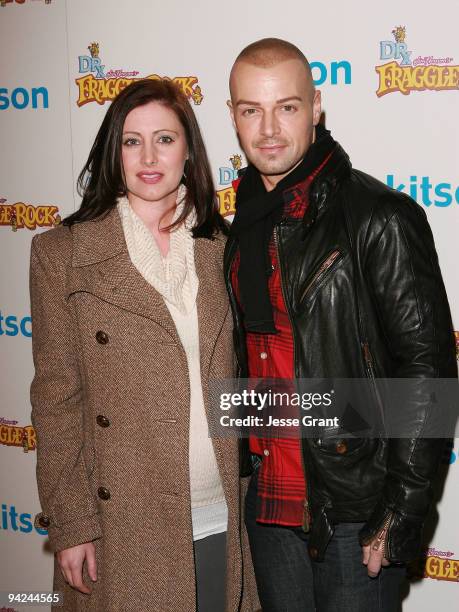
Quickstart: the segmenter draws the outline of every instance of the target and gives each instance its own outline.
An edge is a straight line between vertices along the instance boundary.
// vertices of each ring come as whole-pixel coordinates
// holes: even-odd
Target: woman
[[[240,529],[238,469],[236,441],[208,438],[208,381],[233,376],[232,325],[222,274],[225,226],[217,211],[210,169],[197,121],[186,98],[171,81],[142,80],[128,86],[109,108],[79,179],[83,200],[80,208],[57,228],[33,238],[31,258],[31,289],[35,375],[31,391],[33,423],[38,435],[37,477],[42,511],[36,520],[48,529],[51,548],[56,552],[54,589],[64,593],[64,610],[88,610],[102,612],[253,610],[251,572],[241,568],[249,551]]]

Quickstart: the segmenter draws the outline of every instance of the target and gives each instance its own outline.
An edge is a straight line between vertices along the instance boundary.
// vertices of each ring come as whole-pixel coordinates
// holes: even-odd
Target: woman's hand
[[[83,574],[82,570],[85,559],[87,564],[87,569],[89,576],[94,583],[97,579],[97,572],[95,550],[95,546],[92,542],[88,542],[57,552],[57,559],[64,578],[69,585],[81,592],[86,594],[90,594],[91,590],[83,581]]]

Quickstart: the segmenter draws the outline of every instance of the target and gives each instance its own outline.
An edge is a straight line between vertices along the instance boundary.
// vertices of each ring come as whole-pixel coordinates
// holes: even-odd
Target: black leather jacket
[[[439,268],[433,239],[424,210],[406,195],[392,190],[374,178],[352,168],[345,153],[338,144],[335,152],[311,185],[309,207],[303,219],[283,219],[275,227],[283,292],[293,329],[295,378],[357,378],[369,376],[384,378],[453,378],[457,376],[454,338],[449,307]],[[388,525],[385,555],[393,562],[404,562],[416,558],[421,541],[421,531],[432,497],[432,485],[444,446],[443,439],[349,439],[345,450],[335,442],[303,438],[302,447],[312,524],[308,541],[311,558],[322,559],[336,522],[366,522],[361,534],[361,543],[366,543],[384,526]],[[237,247],[235,237],[229,237],[225,253],[225,275],[234,318],[234,337],[240,377],[247,378],[247,354],[242,315],[230,284],[230,269]],[[241,475],[249,475],[251,466],[247,440],[241,440]],[[424,418],[421,404],[416,411],[416,418]]]

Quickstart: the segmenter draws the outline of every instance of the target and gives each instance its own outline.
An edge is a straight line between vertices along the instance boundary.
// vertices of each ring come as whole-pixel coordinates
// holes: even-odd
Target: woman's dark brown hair
[[[192,236],[211,238],[220,231],[226,232],[226,225],[218,211],[218,206],[209,162],[197,120],[185,95],[173,82],[166,80],[141,79],[127,86],[114,100],[107,112],[91,149],[88,159],[78,178],[78,191],[82,198],[82,203],[78,210],[63,221],[64,225],[70,226],[76,223],[95,219],[108,213],[116,204],[117,198],[126,195],[126,186],[123,173],[121,157],[122,136],[125,120],[129,112],[150,102],[157,102],[174,111],[185,131],[189,157],[185,164],[185,169],[187,194],[183,212],[170,229],[183,222],[194,207],[197,216]]]

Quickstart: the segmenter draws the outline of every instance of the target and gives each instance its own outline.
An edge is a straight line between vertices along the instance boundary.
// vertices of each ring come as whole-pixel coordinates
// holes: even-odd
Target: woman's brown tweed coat
[[[32,239],[31,266],[31,293],[35,374],[31,389],[32,419],[38,435],[37,480],[43,513],[36,518],[42,526],[49,521],[49,541],[54,552],[94,539],[99,577],[89,597],[66,585],[56,563],[54,589],[64,591],[64,611],[123,612],[193,612],[196,607],[189,482],[189,389],[187,363],[175,326],[161,296],[142,278],[130,260],[116,208],[104,218],[75,225],[71,229],[61,226]],[[222,262],[224,239],[195,241],[195,261],[199,284],[197,308],[199,318],[201,374],[207,413],[211,414],[206,393],[210,380],[233,376],[232,320],[223,279]],[[229,510],[227,542],[227,612],[253,611],[258,605],[246,536],[241,525],[240,501],[241,497],[236,440],[212,439]],[[91,583],[85,571],[85,582]]]

